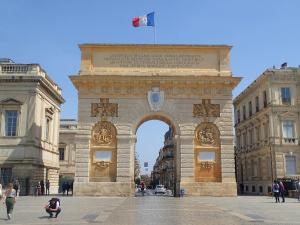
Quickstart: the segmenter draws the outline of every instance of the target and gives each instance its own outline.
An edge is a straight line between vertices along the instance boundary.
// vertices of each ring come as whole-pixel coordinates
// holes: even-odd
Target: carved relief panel
[[[116,130],[115,126],[111,123],[107,121],[103,121],[96,123],[92,130],[91,140],[90,145],[90,182],[105,182],[116,181],[117,162],[116,135]]]
[[[195,129],[194,146],[195,146],[194,150],[195,156],[195,178],[197,182],[221,182],[221,164],[220,141],[220,133],[216,125],[212,123],[208,122],[203,122]]]

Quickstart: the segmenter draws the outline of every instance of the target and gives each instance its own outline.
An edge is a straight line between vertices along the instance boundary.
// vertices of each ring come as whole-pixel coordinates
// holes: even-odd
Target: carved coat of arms
[[[161,108],[164,102],[164,92],[159,90],[159,88],[152,88],[152,90],[150,91],[148,91],[148,100],[150,107],[152,111],[159,111]]]

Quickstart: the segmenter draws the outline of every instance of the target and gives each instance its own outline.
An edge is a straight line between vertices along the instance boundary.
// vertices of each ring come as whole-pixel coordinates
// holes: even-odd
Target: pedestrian
[[[16,191],[13,187],[13,184],[11,183],[9,183],[7,189],[7,191],[5,192],[3,204],[5,203],[6,204],[7,212],[7,217],[9,221],[11,219],[14,206],[14,205],[16,201]]]
[[[284,197],[285,193],[285,189],[284,185],[280,180],[279,185],[279,189],[280,195],[282,198],[282,202],[285,202],[285,195]]]
[[[41,189],[41,195],[44,195],[45,193],[45,188],[44,181],[42,180],[40,181]]]
[[[66,183],[64,181],[62,184],[62,191],[63,195],[65,195],[66,187]]]
[[[13,187],[16,191],[16,196],[19,197],[20,189],[20,184],[18,179],[16,179],[13,183]]]
[[[144,196],[144,192],[145,186],[144,182],[141,182],[141,191],[143,196]]]
[[[3,195],[2,184],[0,184],[0,201],[2,199]]]
[[[50,182],[48,179],[46,182],[46,195],[49,195],[50,194],[50,190],[49,192],[50,188]]]
[[[41,194],[41,186],[39,181],[36,186],[36,196],[40,196]]]
[[[276,202],[276,203],[280,203],[279,196],[279,185],[277,181],[275,179],[273,186],[273,192]]]
[[[296,189],[298,193],[298,201],[300,201],[300,181],[298,178],[298,181],[296,183]]]
[[[65,187],[67,192],[67,196],[69,194],[70,186],[69,182],[66,183],[66,187]]]
[[[51,198],[48,202],[45,207],[46,212],[48,213],[50,218],[54,217],[53,216],[53,213],[55,213],[55,217],[56,219],[58,215],[61,211],[60,204],[60,199],[58,198]]]

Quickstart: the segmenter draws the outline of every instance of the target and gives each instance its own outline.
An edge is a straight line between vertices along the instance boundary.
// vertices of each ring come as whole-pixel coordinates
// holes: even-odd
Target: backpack
[[[52,198],[49,202],[49,208],[55,209],[56,207],[56,203],[59,202],[59,207],[60,205],[60,199],[56,198]]]
[[[279,192],[279,185],[278,184],[274,184],[273,189],[274,192]]]

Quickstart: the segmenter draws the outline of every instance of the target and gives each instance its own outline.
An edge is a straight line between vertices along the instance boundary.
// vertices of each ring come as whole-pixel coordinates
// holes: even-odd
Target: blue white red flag
[[[152,12],[148,14],[143,16],[137,17],[132,19],[132,24],[134,27],[147,26],[155,26],[154,21],[154,12]]]

